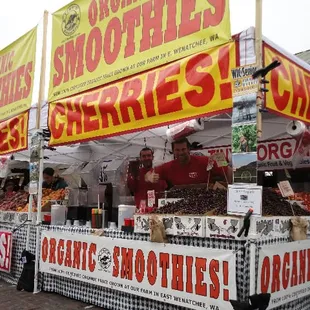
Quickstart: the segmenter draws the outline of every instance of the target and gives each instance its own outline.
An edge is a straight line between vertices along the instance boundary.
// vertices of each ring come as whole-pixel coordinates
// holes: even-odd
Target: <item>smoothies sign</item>
[[[271,90],[266,93],[266,107],[284,116],[310,123],[310,71],[300,66],[282,54],[266,44],[264,46],[264,60],[266,65],[269,64],[275,60],[279,60],[282,64],[280,66],[270,72],[265,78],[270,81],[270,85],[267,87]]]
[[[68,236],[58,233],[42,231],[40,271],[75,279],[121,291],[172,304],[199,310],[208,309],[227,310],[232,309],[228,299],[236,299],[236,254],[229,250],[218,250],[186,246],[186,252],[184,246],[168,245],[156,243],[88,236],[74,235]]]
[[[64,7],[53,14],[52,56],[49,95],[49,101],[60,99],[133,74],[147,70],[227,42],[231,39],[229,13],[229,0],[223,0],[120,0],[114,1],[102,0],[77,0]]]
[[[296,242],[291,242],[288,248],[287,244],[273,246],[263,246],[259,253],[259,262],[257,282],[257,293],[271,293],[271,298],[268,309],[272,309],[284,304],[310,294],[310,243],[309,239],[304,241]]]
[[[0,271],[9,273],[11,268],[12,250],[12,233],[10,232],[4,231],[0,231]]]
[[[219,47],[196,54],[157,69],[149,71],[134,77],[92,90],[76,96],[55,101],[49,104],[49,128],[51,132],[50,145],[58,145],[116,135],[142,130],[156,126],[167,124],[206,115],[214,114],[229,110],[232,106],[232,81],[231,70],[235,65],[235,43],[229,43]]]
[[[30,108],[32,100],[32,94],[34,79],[36,42],[37,32],[37,27],[23,36],[7,47],[0,51],[0,121],[11,117],[27,110]]]
[[[4,121],[0,121],[0,155],[2,155],[10,153],[24,150],[28,148],[28,128],[29,112],[27,111]]]

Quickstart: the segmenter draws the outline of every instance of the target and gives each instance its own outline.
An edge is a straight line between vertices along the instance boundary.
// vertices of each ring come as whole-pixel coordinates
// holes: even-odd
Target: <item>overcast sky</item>
[[[309,32],[310,26],[310,19],[309,15],[310,9],[310,0],[263,0],[263,31],[264,35],[285,49],[289,52],[294,53],[310,49],[310,36]],[[53,12],[71,1],[64,0],[6,0],[2,0],[0,14],[0,50],[15,40],[36,25],[42,18],[44,9]],[[237,33],[250,27],[255,25],[255,0],[230,0],[232,33]]]

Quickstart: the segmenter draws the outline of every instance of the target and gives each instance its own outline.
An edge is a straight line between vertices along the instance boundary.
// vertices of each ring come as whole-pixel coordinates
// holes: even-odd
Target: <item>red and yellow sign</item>
[[[231,68],[235,67],[235,43],[228,44],[186,58],[162,67],[125,80],[102,87],[73,97],[52,102],[49,106],[49,126],[51,133],[50,145],[58,145],[122,134],[202,116],[218,113],[232,108],[232,83]]]
[[[0,120],[4,120],[27,110],[31,107],[32,96],[35,65],[36,39],[37,37],[37,28],[34,28],[7,47],[0,51]]]
[[[81,92],[167,63],[228,42],[231,38],[229,10],[229,0],[139,0],[119,0],[115,1],[101,0],[76,0],[54,13],[53,22],[51,72],[49,90],[49,102],[73,95]]]
[[[0,155],[4,155],[10,153],[24,150],[28,148],[28,128],[29,112],[27,111],[7,120],[0,122]]]
[[[266,107],[271,110],[284,116],[310,123],[310,71],[308,71],[277,51],[265,44],[264,49],[264,56],[265,66],[276,60],[280,61],[281,65],[269,73],[266,78],[270,81],[269,91],[266,95]]]

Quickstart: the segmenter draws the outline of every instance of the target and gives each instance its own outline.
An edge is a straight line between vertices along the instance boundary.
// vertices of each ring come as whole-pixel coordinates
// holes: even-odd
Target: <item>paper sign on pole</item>
[[[93,284],[171,304],[198,310],[214,309],[221,310],[232,310],[229,300],[236,299],[236,253],[230,250],[207,249],[203,247],[196,247],[118,239],[79,235],[68,235],[43,230],[41,240],[40,271]]]
[[[237,215],[245,215],[251,207],[253,210],[253,215],[262,215],[262,186],[242,185],[229,185],[228,190],[228,198],[227,213]]]

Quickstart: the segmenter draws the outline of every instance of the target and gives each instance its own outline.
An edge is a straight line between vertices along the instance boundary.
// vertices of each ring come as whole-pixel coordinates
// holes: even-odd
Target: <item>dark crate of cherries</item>
[[[164,206],[154,211],[154,213],[161,214],[182,214],[187,215],[191,214],[196,215],[205,215],[209,213],[213,215],[227,215],[227,193],[226,189],[208,190],[204,188],[183,188],[169,191],[167,194],[167,198],[177,198],[181,200],[174,202],[169,202]],[[301,208],[299,205],[295,204],[291,206],[290,203],[277,193],[270,189],[264,189],[263,191],[262,206],[263,216],[310,216],[310,212]]]

